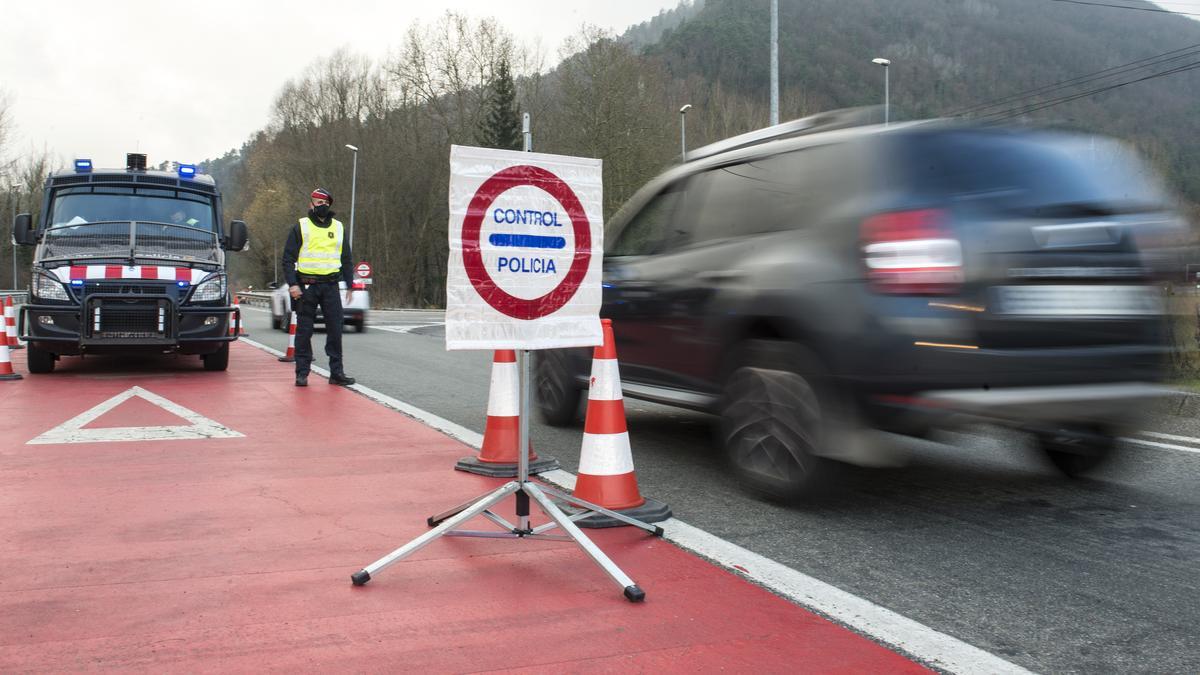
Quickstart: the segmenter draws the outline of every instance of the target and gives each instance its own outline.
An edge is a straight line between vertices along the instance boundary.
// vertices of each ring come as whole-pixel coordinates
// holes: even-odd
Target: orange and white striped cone
[[[489,391],[487,417],[483,442],[479,455],[460,458],[454,469],[491,477],[514,477],[518,475],[518,468],[520,440],[519,423],[519,376],[515,350],[497,350],[494,354]],[[534,452],[530,442],[529,453],[529,475],[560,468],[557,460],[551,457],[539,458]]]
[[[8,350],[7,339],[0,342],[0,381],[9,380],[16,380],[23,379],[23,376],[15,372],[12,366],[9,349]]]
[[[238,296],[234,295],[233,304],[235,308],[235,313],[238,319],[237,336],[246,336],[248,335],[244,327],[244,323],[242,320],[242,315],[240,311],[240,302]]]
[[[277,360],[283,362],[295,362],[295,338],[297,323],[297,319],[296,312],[292,311],[290,314],[290,321],[288,331],[289,336],[287,349],[285,355]]]
[[[23,345],[19,343],[16,321],[16,313],[11,296],[7,296],[4,308],[5,329],[7,345],[11,350],[23,349]]]
[[[659,522],[672,517],[671,509],[665,504],[642,496],[639,492],[625,416],[617,356],[611,320],[601,319],[604,343],[594,350],[587,409],[578,476],[572,496],[647,523]],[[581,527],[595,528],[621,526],[627,524],[597,512],[576,522]]]

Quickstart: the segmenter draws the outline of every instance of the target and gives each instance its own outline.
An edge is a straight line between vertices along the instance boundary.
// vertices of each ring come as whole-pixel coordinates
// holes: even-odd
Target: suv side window
[[[667,188],[649,201],[629,222],[617,237],[615,242],[604,253],[609,256],[628,256],[647,255],[657,251],[669,233],[681,195],[678,184]]]
[[[847,143],[806,148],[711,170],[696,177],[693,183],[697,189],[689,191],[689,202],[694,197],[695,242],[711,241],[797,228],[816,224],[837,203],[848,196],[854,181],[850,170],[853,163],[853,150]]]

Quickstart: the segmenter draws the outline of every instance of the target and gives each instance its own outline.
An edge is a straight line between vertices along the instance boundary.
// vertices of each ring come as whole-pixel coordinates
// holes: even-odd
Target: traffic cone
[[[10,350],[23,349],[24,347],[19,343],[16,322],[16,314],[11,295],[7,296],[4,307],[5,327],[7,345]]]
[[[233,304],[235,308],[235,313],[238,319],[237,324],[238,324],[237,333],[238,336],[246,336],[247,334],[244,327],[244,324],[240,310],[240,302],[238,296],[234,295]]]
[[[491,477],[514,477],[518,475],[519,448],[519,376],[515,352],[511,350],[498,350],[494,353],[484,438],[479,455],[460,458],[454,469]],[[529,449],[529,475],[560,468],[557,460],[549,457],[539,458],[533,451],[531,442]]]
[[[583,441],[577,482],[573,491],[573,496],[599,506],[648,523],[659,522],[671,517],[671,510],[666,504],[641,496],[638,488],[624,410],[621,382],[611,320],[602,318],[603,344],[594,350]],[[578,526],[596,528],[620,526],[626,524],[603,514],[598,513],[575,521]]]
[[[10,355],[6,339],[0,342],[0,381],[7,380],[16,380],[23,379],[23,376],[13,371]]]
[[[295,362],[295,338],[297,323],[296,311],[290,312],[290,321],[288,331],[289,336],[287,349],[285,355],[277,360],[283,362]]]

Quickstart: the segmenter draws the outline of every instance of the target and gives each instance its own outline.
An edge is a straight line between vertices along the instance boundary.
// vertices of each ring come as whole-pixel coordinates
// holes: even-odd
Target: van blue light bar
[[[74,164],[76,173],[90,173],[92,170],[92,161],[89,159],[75,159]]]
[[[196,175],[197,169],[195,165],[187,164],[178,164],[178,174],[180,178],[194,179]]]

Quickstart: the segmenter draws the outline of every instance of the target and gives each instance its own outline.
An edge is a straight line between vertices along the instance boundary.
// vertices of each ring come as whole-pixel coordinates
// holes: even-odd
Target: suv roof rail
[[[861,126],[879,122],[883,118],[878,105],[842,109],[824,112],[738,135],[701,147],[686,153],[685,161],[696,160],[775,140],[800,136],[829,130]]]

